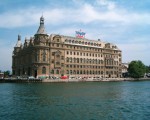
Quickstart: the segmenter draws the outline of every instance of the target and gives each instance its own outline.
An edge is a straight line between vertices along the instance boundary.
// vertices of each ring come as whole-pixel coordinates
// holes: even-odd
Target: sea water
[[[62,83],[0,83],[0,120],[150,120],[150,81],[139,81],[141,82],[135,81],[137,82],[84,82]]]

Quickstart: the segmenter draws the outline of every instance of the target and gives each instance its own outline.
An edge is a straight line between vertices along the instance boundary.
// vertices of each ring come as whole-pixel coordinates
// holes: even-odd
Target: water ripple
[[[37,84],[31,83],[33,84],[10,84],[8,83],[4,84],[0,84],[0,94],[1,98],[0,107],[0,120],[17,120],[21,119],[26,120],[81,120],[150,120],[150,84],[149,80],[144,82],[96,82],[72,83],[58,83],[52,84],[54,83],[40,84],[42,83]]]

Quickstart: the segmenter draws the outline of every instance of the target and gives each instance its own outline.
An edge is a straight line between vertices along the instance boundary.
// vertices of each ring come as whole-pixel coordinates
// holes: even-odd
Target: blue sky
[[[11,70],[12,58],[12,54],[13,48],[17,41],[17,35],[21,34],[23,44],[25,37],[29,38],[33,36],[36,32],[39,26],[39,20],[42,14],[42,12],[45,19],[45,24],[46,30],[48,34],[52,34],[52,33],[65,35],[70,36],[75,36],[75,31],[80,29],[86,33],[86,38],[95,40],[100,39],[103,41],[113,43],[117,45],[122,51],[122,62],[129,62],[133,60],[141,60],[145,65],[150,65],[150,56],[149,58],[150,50],[150,41],[149,43],[150,35],[150,0],[2,0],[0,2],[0,56],[0,70]]]

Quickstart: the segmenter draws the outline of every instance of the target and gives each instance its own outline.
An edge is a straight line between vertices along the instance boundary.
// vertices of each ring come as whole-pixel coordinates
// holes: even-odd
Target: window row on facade
[[[89,42],[85,41],[71,40],[66,39],[65,41],[66,43],[75,44],[87,45],[94,46],[101,47],[101,44],[99,43]]]
[[[64,45],[66,44],[55,43],[51,43],[51,47],[62,48],[60,47],[64,48],[78,50],[85,50],[92,51],[103,52],[104,50],[100,48],[96,48],[87,46],[79,46],[71,44],[71,45],[68,44]]]
[[[73,58],[69,57],[71,58],[67,57],[66,60],[67,63],[83,63],[96,64],[104,64],[104,60],[96,59],[80,58]],[[106,60],[105,63],[107,65],[117,65],[120,63],[117,61],[115,61],[111,59],[110,60]]]
[[[94,53],[84,52],[70,51],[66,51],[66,54],[69,55],[75,55],[79,56],[77,55],[82,56],[95,57],[104,57],[104,55],[102,54]],[[106,54],[105,57],[108,58],[118,58],[118,55],[108,54]]]
[[[96,66],[92,65],[66,65],[66,68],[71,68],[69,69],[74,68],[72,69],[79,68],[85,68],[89,69],[87,68],[93,69],[91,68],[96,69],[105,69],[103,68],[112,69],[118,69],[118,67],[111,66],[107,67],[103,66],[99,66],[95,65]]]
[[[66,74],[70,75],[75,74],[85,74],[86,75],[91,74],[95,75],[93,74],[102,75],[107,74],[105,75],[112,74],[116,74],[114,75],[118,74],[118,71],[105,71],[107,72],[102,71],[88,70],[66,70]],[[51,72],[51,74],[59,74],[63,71],[59,70],[56,70],[52,69]]]
[[[80,50],[92,51],[103,52],[105,50],[100,48],[95,48],[87,46],[79,46],[71,45],[67,45],[65,46],[69,49]]]
[[[75,55],[84,56],[97,57],[103,57],[103,55],[101,54],[92,53],[86,52],[82,52],[70,51],[66,51],[66,54],[69,55]]]

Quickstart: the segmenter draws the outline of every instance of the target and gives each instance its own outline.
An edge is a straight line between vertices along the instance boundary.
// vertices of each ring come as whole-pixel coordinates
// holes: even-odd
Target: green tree
[[[4,76],[7,77],[10,75],[10,71],[8,70],[6,71],[4,71]]]
[[[150,66],[146,66],[146,73],[150,73]]]
[[[134,78],[138,78],[143,77],[146,72],[146,66],[139,60],[137,61],[133,61],[129,64],[128,71],[130,76]]]

